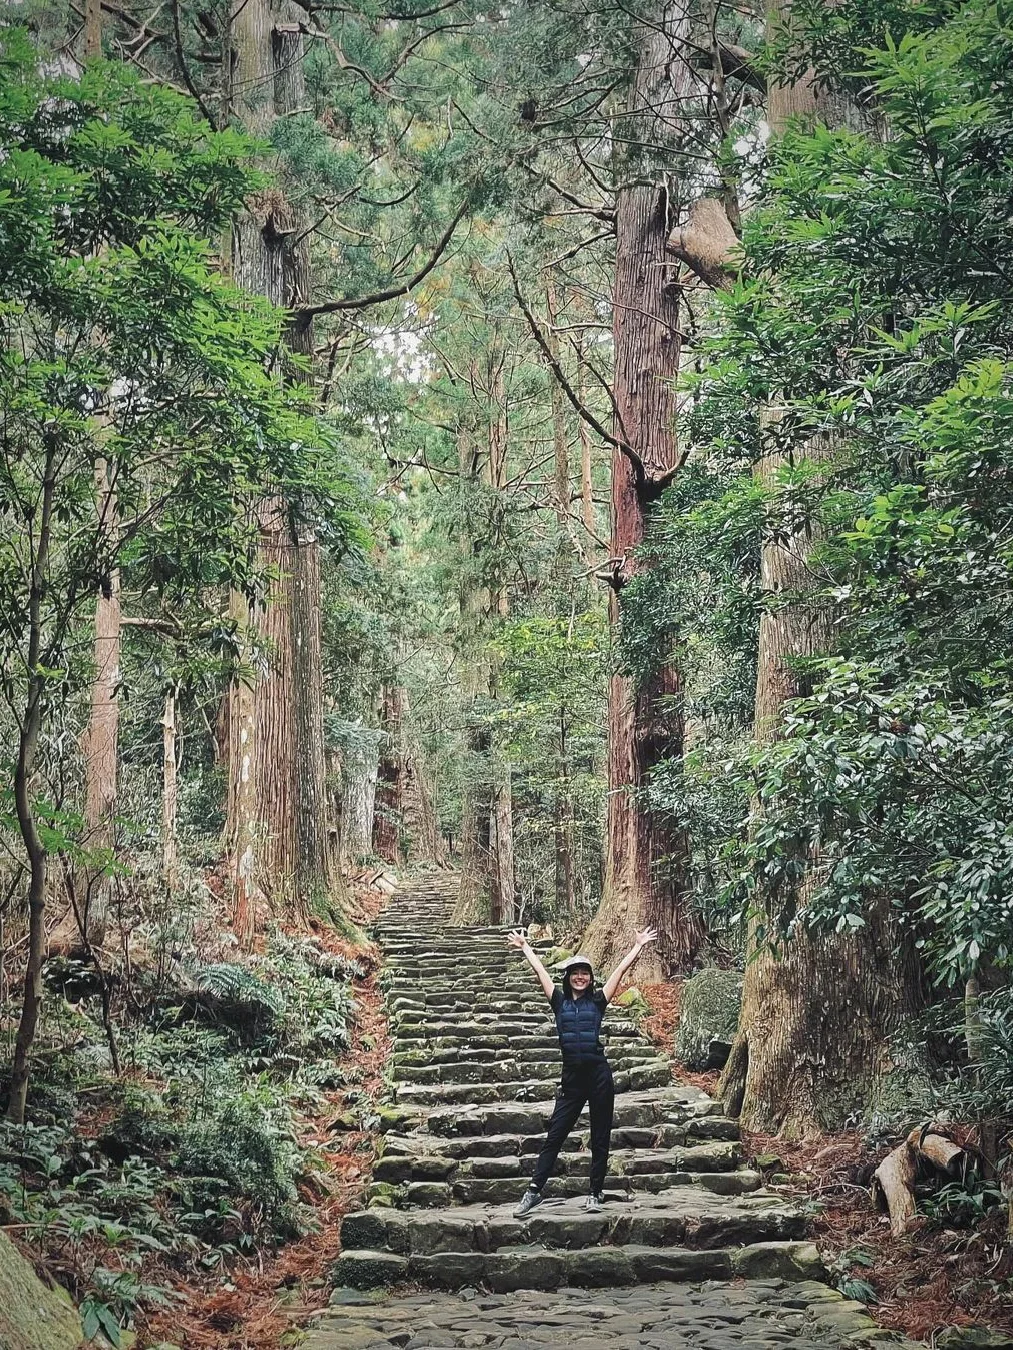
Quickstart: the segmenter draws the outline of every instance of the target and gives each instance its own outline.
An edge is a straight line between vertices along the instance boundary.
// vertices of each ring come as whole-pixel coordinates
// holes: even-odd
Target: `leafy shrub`
[[[847,1249],[839,1254],[829,1268],[829,1273],[837,1277],[836,1288],[846,1298],[868,1304],[878,1302],[878,1296],[875,1289],[869,1281],[854,1273],[854,1267],[872,1269],[876,1263],[875,1254],[866,1248],[858,1246]]]
[[[921,1200],[920,1207],[929,1219],[941,1227],[971,1227],[981,1220],[988,1211],[1003,1202],[1003,1193],[998,1186],[972,1173],[966,1180],[948,1183],[932,1195]]]
[[[281,1236],[299,1231],[295,1180],[302,1169],[301,1156],[289,1123],[278,1110],[270,1111],[254,1100],[242,1099],[218,1103],[207,1117],[184,1128],[173,1163],[186,1182],[184,1187],[197,1227],[203,1231],[220,1227],[220,1205],[223,1200],[246,1201],[266,1226]]]
[[[195,1013],[217,1025],[223,1023],[233,1028],[245,1039],[256,1040],[271,1032],[282,1018],[286,1003],[279,990],[273,988],[249,968],[239,963],[223,962],[202,967],[196,974],[196,985],[206,996],[195,1003]]]
[[[152,1156],[164,1153],[178,1142],[179,1126],[168,1110],[165,1098],[129,1083],[124,1087],[122,1104],[96,1141],[98,1148],[107,1156],[122,1162],[133,1156]]]
[[[362,967],[342,956],[328,951],[312,939],[298,939],[277,932],[270,938],[265,954],[201,967],[194,972],[194,980],[202,995],[193,1005],[196,1016],[237,1037],[260,1055],[254,1066],[258,1071],[274,1066],[289,1071],[305,1057],[338,1052],[349,1047],[349,1027],[356,1007],[349,991],[350,980],[362,974]]]

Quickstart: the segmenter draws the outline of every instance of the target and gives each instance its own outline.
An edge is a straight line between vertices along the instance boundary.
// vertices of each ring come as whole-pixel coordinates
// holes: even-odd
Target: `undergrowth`
[[[117,1346],[142,1309],[149,1313],[179,1298],[173,1287],[263,1253],[312,1229],[312,1200],[325,1164],[319,1152],[304,1142],[303,1121],[327,1113],[334,1091],[355,1079],[355,1070],[344,1062],[356,1009],[350,986],[363,969],[314,938],[275,931],[255,954],[214,953],[222,959],[203,962],[189,945],[165,960],[137,962],[117,978],[117,1036],[121,1074],[113,1074],[99,996],[86,967],[63,959],[49,964],[45,1025],[39,1038],[27,1121],[22,1127],[0,1122],[0,1222],[47,1256],[47,1264],[80,1305],[86,1334]]]

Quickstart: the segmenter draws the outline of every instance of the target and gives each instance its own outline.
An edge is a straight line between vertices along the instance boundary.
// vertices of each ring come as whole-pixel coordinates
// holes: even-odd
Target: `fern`
[[[246,1004],[269,1012],[273,1018],[280,1018],[285,1012],[285,1002],[279,991],[273,988],[257,975],[245,967],[235,963],[217,963],[203,968],[196,975],[197,986],[220,1000],[242,1005]]]

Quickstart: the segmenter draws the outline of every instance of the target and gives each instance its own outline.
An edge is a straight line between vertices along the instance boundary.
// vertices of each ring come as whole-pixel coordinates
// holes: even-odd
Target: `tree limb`
[[[176,53],[181,73],[186,86],[210,126],[217,129],[217,122],[206,105],[191,76],[186,62],[182,37],[179,10],[179,0],[172,0],[171,7]]]
[[[691,204],[686,224],[672,231],[667,244],[667,251],[687,264],[694,273],[713,289],[730,290],[738,270],[739,239],[729,220],[723,203],[715,197],[699,198]]]
[[[615,233],[614,226],[610,224],[609,227],[582,240],[553,259],[544,264],[543,270],[547,270],[568,260],[584,249],[611,236]]]
[[[568,400],[579,416],[610,445],[621,453],[630,461],[633,470],[637,493],[643,493],[649,482],[642,459],[628,443],[613,436],[577,396],[522,294],[512,256],[507,252],[508,269],[512,280],[514,294],[536,342]]]
[[[459,208],[426,264],[408,280],[390,288],[364,296],[343,298],[307,307],[294,311],[293,320],[297,327],[302,328],[317,316],[344,311],[364,309],[406,295],[424,280],[437,264],[449,245],[458,225],[466,213],[469,203],[467,198]]]

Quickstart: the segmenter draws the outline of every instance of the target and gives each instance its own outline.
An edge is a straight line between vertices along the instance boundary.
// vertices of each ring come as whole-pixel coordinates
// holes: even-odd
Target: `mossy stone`
[[[677,1057],[688,1067],[694,1069],[718,1068],[723,1065],[737,1030],[741,1002],[743,977],[740,972],[708,968],[687,980],[682,987],[680,1021],[675,1048]]]
[[[24,1259],[4,1233],[0,1230],[0,1344],[7,1350],[76,1350],[82,1339],[82,1329],[78,1315],[69,1297],[61,1290],[50,1289],[39,1279],[30,1263]]]

